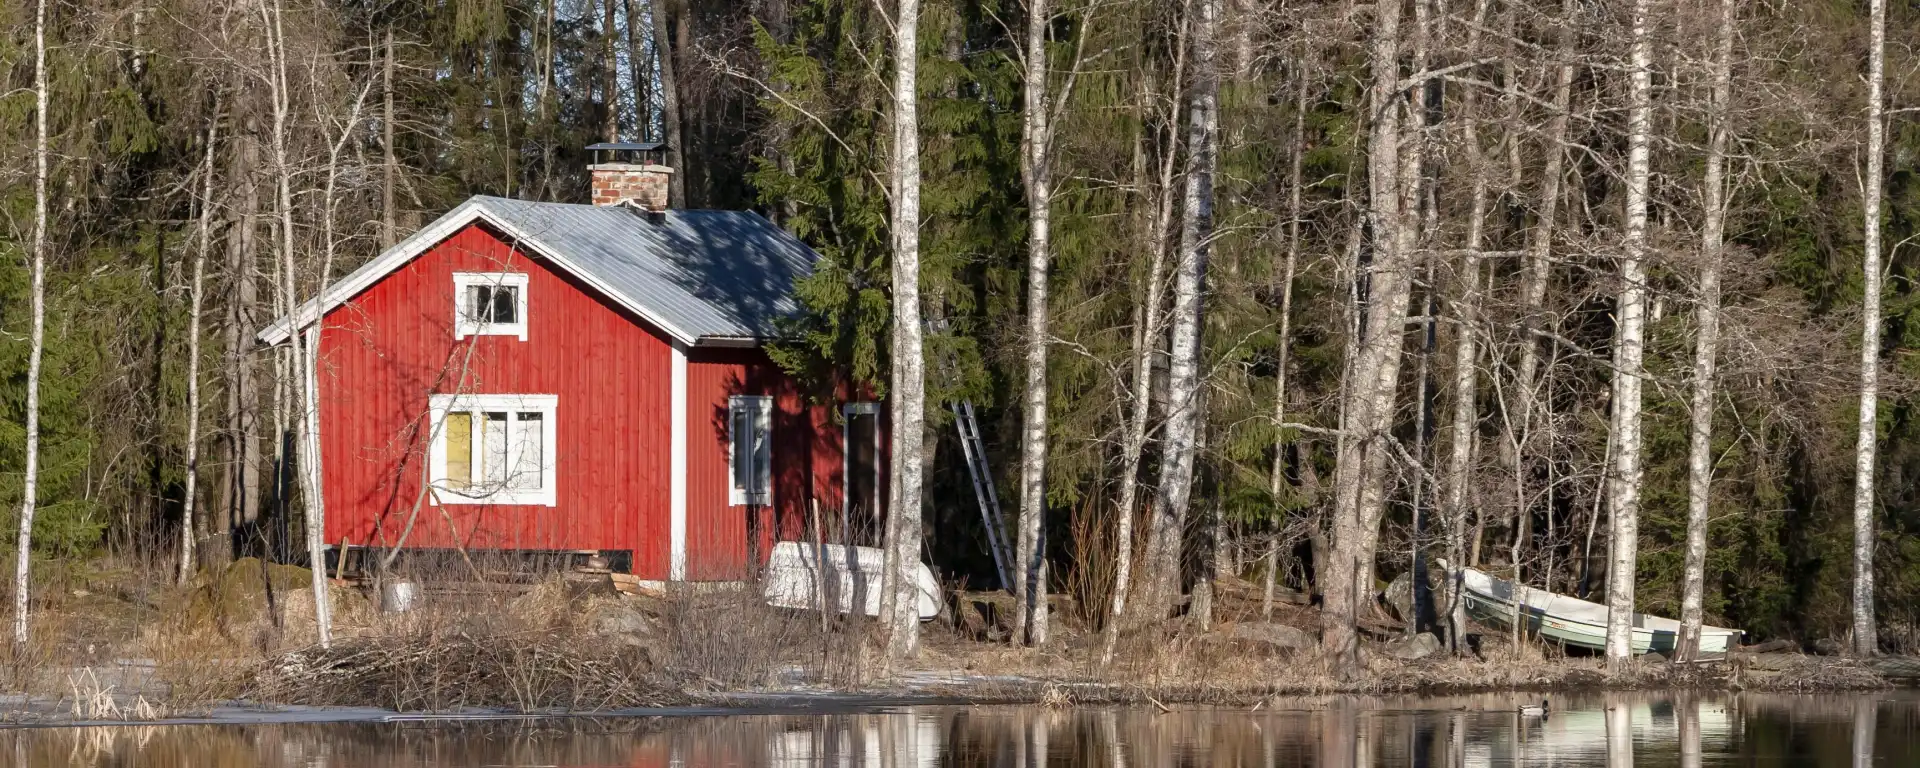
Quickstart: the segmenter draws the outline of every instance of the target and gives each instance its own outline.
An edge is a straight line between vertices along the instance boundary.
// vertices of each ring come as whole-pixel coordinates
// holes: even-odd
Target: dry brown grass
[[[1769,657],[1779,669],[1762,676],[1749,669],[1750,659],[1678,667],[1657,661],[1637,661],[1620,674],[1608,674],[1603,657],[1569,656],[1556,647],[1530,642],[1512,648],[1504,637],[1489,632],[1477,656],[1458,657],[1442,654],[1416,661],[1394,660],[1376,644],[1363,645],[1363,667],[1357,675],[1343,676],[1314,646],[1289,652],[1226,639],[1222,633],[1197,633],[1171,621],[1167,626],[1124,636],[1113,665],[1096,664],[1097,640],[1073,635],[1042,650],[949,640],[937,641],[918,667],[924,673],[947,672],[942,683],[922,688],[923,692],[981,700],[1009,702],[1047,702],[1065,694],[1074,702],[1183,703],[1251,705],[1271,697],[1352,694],[1441,694],[1508,691],[1682,689],[1809,691],[1883,687],[1887,683],[1866,667],[1841,660],[1799,656]]]
[[[767,689],[950,695],[979,701],[1038,702],[1055,706],[1098,702],[1251,704],[1275,696],[1674,687],[1798,691],[1875,687],[1884,682],[1864,666],[1836,660],[1766,657],[1767,670],[1737,662],[1681,668],[1643,663],[1611,676],[1597,657],[1570,657],[1539,643],[1509,647],[1503,634],[1488,632],[1478,657],[1398,661],[1369,645],[1361,673],[1344,677],[1314,646],[1291,652],[1192,629],[1176,621],[1123,635],[1114,664],[1096,664],[1097,636],[1072,612],[1057,613],[1054,643],[1038,650],[972,640],[951,623],[926,624],[923,657],[902,671],[916,674],[910,690],[882,679],[877,627],[868,620],[768,608],[752,590],[706,586],[655,599],[619,594],[604,580],[558,574],[510,582],[486,564],[407,576],[426,589],[414,611],[381,614],[360,589],[334,587],[335,643],[325,650],[315,645],[308,571],[246,560],[180,589],[150,584],[136,591],[100,584],[137,575],[67,576],[63,592],[51,591],[35,622],[35,642],[21,648],[0,643],[0,686],[94,711],[194,713],[228,700],[371,706],[413,711],[477,707],[525,710],[586,710],[703,700],[715,693]],[[1282,620],[1311,628],[1311,608],[1283,607]],[[151,660],[151,664],[115,665],[122,658]]]

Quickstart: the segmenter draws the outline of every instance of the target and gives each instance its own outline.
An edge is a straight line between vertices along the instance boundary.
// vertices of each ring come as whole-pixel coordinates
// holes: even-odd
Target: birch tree
[[[309,333],[306,340],[297,332],[289,338],[291,397],[299,412],[290,425],[304,454],[298,477],[305,506],[305,535],[318,641],[324,648],[331,645],[331,607],[324,552],[324,495],[319,470],[318,441],[314,439],[318,415],[313,341],[318,339],[317,333]],[[294,171],[289,144],[291,138],[292,100],[281,2],[276,0],[260,7],[265,34],[268,65],[265,71],[269,93],[271,116],[270,150],[275,172],[280,286],[283,310],[292,313],[299,305],[292,187]]]
[[[1676,664],[1695,660],[1703,621],[1706,539],[1713,473],[1712,438],[1720,328],[1721,280],[1726,212],[1725,168],[1729,137],[1727,123],[1731,89],[1731,61],[1734,32],[1735,0],[1719,0],[1716,47],[1710,73],[1711,89],[1708,117],[1708,153],[1703,182],[1704,216],[1696,316],[1697,332],[1690,415],[1688,518],[1679,634],[1673,660]]]
[[[1045,0],[1029,0],[1024,70],[1023,159],[1029,213],[1027,291],[1027,329],[1021,451],[1021,502],[1015,573],[1016,625],[1024,630],[1026,642],[1037,645],[1046,642],[1048,621],[1047,568],[1044,538],[1044,516],[1047,506],[1046,487],[1048,396],[1047,357],[1051,334],[1048,305],[1051,262],[1052,145],[1054,125],[1068,100],[1088,33],[1084,12],[1074,57],[1059,95],[1053,95],[1045,40],[1054,18]]]
[[[49,92],[46,55],[47,1],[37,0],[34,31],[35,45],[35,96],[34,189],[35,201],[30,260],[30,303],[31,323],[28,371],[26,386],[25,445],[21,511],[17,536],[13,640],[18,647],[29,642],[29,588],[33,526],[36,509],[39,451],[39,394],[44,344],[45,318],[45,267],[47,247],[49,134],[48,126]]]
[[[1863,180],[1863,294],[1858,429],[1855,465],[1853,576],[1852,593],[1852,651],[1859,656],[1871,656],[1878,652],[1874,604],[1874,523],[1878,382],[1878,359],[1882,342],[1881,295],[1882,291],[1881,228],[1885,154],[1884,84],[1885,80],[1885,0],[1869,0],[1870,25],[1868,86],[1866,168]]]
[[[1635,0],[1632,10],[1626,194],[1620,273],[1622,285],[1619,299],[1612,429],[1615,439],[1612,472],[1609,482],[1610,548],[1606,652],[1608,669],[1613,672],[1622,671],[1631,654],[1638,534],[1639,497],[1643,481],[1641,420],[1644,347],[1645,343],[1647,230],[1652,120],[1651,86],[1653,58],[1651,0]]]
[[[888,658],[901,659],[917,654],[918,625],[916,568],[921,547],[925,383],[919,278],[920,158],[917,112],[917,54],[918,0],[899,0],[894,24],[893,155],[891,162],[893,260],[892,265],[893,312],[891,389],[890,394],[893,435],[892,472],[889,505],[891,612],[888,636]]]
[[[1201,340],[1208,255],[1213,233],[1213,157],[1218,137],[1217,102],[1218,75],[1214,63],[1218,0],[1199,0],[1191,7],[1196,16],[1189,33],[1193,66],[1193,84],[1188,97],[1188,140],[1179,253],[1174,266],[1167,390],[1168,412],[1162,432],[1163,451],[1158,480],[1158,495],[1151,517],[1147,551],[1149,590],[1142,603],[1155,610],[1168,610],[1177,599],[1180,587],[1182,541],[1201,436]]]
[[[213,117],[207,130],[199,202],[200,210],[196,228],[189,292],[189,312],[187,336],[187,424],[184,491],[183,496],[178,583],[184,585],[189,582],[196,567],[195,561],[199,544],[196,533],[199,464],[200,460],[199,435],[201,400],[200,375],[200,342],[207,254],[211,247],[211,216],[219,108],[216,100]]]
[[[1354,279],[1362,283],[1365,299],[1348,346],[1349,360],[1341,406],[1341,439],[1337,442],[1330,554],[1323,596],[1321,649],[1342,676],[1357,673],[1357,608],[1363,601],[1374,538],[1384,503],[1384,480],[1393,420],[1413,267],[1408,248],[1411,240],[1404,217],[1400,162],[1402,90],[1399,86],[1400,2],[1376,3],[1369,47],[1368,209],[1365,223],[1372,240],[1372,263],[1356,265]]]
[[[1166,294],[1166,243],[1173,210],[1172,189],[1176,158],[1174,125],[1178,115],[1169,114],[1169,129],[1155,136],[1161,145],[1160,163],[1155,178],[1147,178],[1145,153],[1135,150],[1135,175],[1139,186],[1148,188],[1147,203],[1152,209],[1143,226],[1143,248],[1149,255],[1142,300],[1134,309],[1130,351],[1131,375],[1125,431],[1122,442],[1119,497],[1116,508],[1114,588],[1102,642],[1101,663],[1111,663],[1135,579],[1133,573],[1134,517],[1137,510],[1138,479],[1152,412],[1153,363],[1164,326],[1161,309]],[[1186,59],[1184,18],[1174,46],[1175,52],[1169,83],[1173,103],[1178,103]],[[1139,77],[1136,109],[1144,126],[1155,98],[1148,76]]]

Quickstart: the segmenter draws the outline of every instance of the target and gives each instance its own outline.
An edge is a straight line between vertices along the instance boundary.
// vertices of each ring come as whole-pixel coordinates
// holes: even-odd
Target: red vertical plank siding
[[[326,315],[320,346],[321,438],[328,506],[327,539],[359,546],[394,546],[412,517],[408,546],[486,549],[601,549],[634,551],[634,572],[646,578],[666,578],[669,534],[670,348],[665,337],[593,291],[479,226],[467,227]],[[558,397],[556,420],[557,506],[435,505],[420,494],[427,439],[429,393],[553,394]],[[509,336],[453,337],[454,272],[528,272],[528,341]]]
[[[830,406],[809,404],[793,381],[777,369],[759,349],[694,349],[688,361],[688,579],[717,580],[745,578],[748,552],[748,509],[729,505],[729,477],[727,411],[729,398],[738,394],[774,397],[773,494],[771,508],[760,508],[761,555],[764,559],[775,540],[802,540],[807,534],[807,510],[816,499],[824,513],[838,509],[840,466],[840,432]]]

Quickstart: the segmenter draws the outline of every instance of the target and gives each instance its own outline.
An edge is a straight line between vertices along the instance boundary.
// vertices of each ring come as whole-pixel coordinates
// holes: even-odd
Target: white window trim
[[[773,440],[775,439],[772,422],[774,404],[771,396],[735,395],[728,398],[728,433],[726,442],[728,455],[727,478],[730,506],[772,506],[774,481],[772,469]],[[735,439],[731,432],[733,421],[732,414],[736,403],[754,403],[768,443],[768,468],[767,487],[757,494],[750,494],[735,485],[736,468]]]
[[[455,340],[463,339],[468,336],[499,335],[516,336],[521,342],[528,339],[528,296],[529,274],[522,272],[457,272],[453,274],[454,282]],[[516,287],[516,315],[518,323],[500,323],[482,322],[468,317],[463,303],[471,286]]]
[[[479,504],[557,506],[557,395],[541,394],[442,394],[431,396],[429,419],[433,431],[430,452],[433,499],[436,504]],[[447,453],[444,426],[448,412],[478,412],[484,411],[537,412],[542,413],[542,448],[541,487],[537,489],[500,488],[484,494],[456,491],[444,484],[447,473]],[[509,454],[507,466],[515,466],[517,457]],[[471,460],[480,460],[476,454]]]

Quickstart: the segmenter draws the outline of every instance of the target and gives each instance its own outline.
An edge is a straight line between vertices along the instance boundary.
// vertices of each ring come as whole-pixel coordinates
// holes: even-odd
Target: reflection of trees
[[[879,712],[491,721],[161,726],[0,731],[0,755],[25,766],[193,768],[327,766],[331,768],[419,768],[452,765],[640,766],[812,768],[1039,768],[1050,764],[1116,768],[1183,766],[1359,768],[1382,765],[1442,768],[1506,765],[1633,765],[1661,767],[1712,764],[1716,754],[1845,766],[1860,744],[1872,744],[1876,765],[1920,765],[1920,695],[1883,693],[1822,696],[1615,693],[1555,696],[1550,719],[1519,717],[1518,703],[1539,701],[1538,695],[1494,694],[1448,697],[1333,697],[1275,702],[1259,710],[1180,708],[1167,712],[1147,708],[911,707]]]

